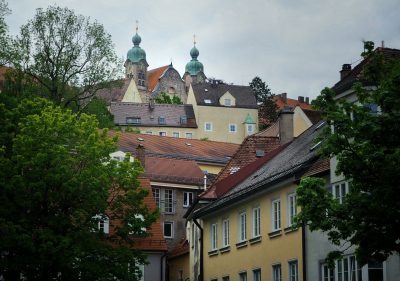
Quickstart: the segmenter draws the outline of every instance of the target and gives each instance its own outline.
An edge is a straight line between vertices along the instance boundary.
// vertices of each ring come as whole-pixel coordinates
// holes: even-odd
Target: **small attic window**
[[[160,116],[158,119],[158,124],[165,125],[166,124],[166,120],[164,116]]]
[[[127,117],[126,119],[126,123],[129,124],[141,124],[141,118],[139,117]]]
[[[232,106],[232,104],[231,99],[224,99],[224,106]]]
[[[265,154],[264,150],[260,149],[256,149],[256,157],[263,157]]]
[[[205,99],[204,102],[206,104],[211,104],[211,100],[209,99]]]
[[[180,124],[184,124],[183,125],[187,124],[187,116],[185,115],[181,116],[180,117]]]

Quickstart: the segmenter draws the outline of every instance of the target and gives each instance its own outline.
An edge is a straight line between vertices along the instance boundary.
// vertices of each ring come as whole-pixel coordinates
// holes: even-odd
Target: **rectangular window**
[[[173,137],[177,138],[181,137],[180,136],[179,132],[173,132]]]
[[[294,193],[288,195],[288,226],[292,226],[294,223],[294,217],[295,217],[297,213],[296,200],[296,194]]]
[[[166,123],[166,120],[164,116],[159,116],[158,120],[158,124],[163,125],[167,124]]]
[[[159,136],[167,136],[167,133],[165,132],[159,132]]]
[[[348,183],[346,182],[342,182],[340,183],[334,184],[332,189],[333,195],[334,198],[341,204],[343,203],[346,195],[349,191]]]
[[[334,269],[329,269],[327,265],[325,264],[323,264],[322,267],[322,281],[335,281],[335,278]]]
[[[222,276],[222,281],[230,281],[230,277],[228,276],[224,276],[223,278]]]
[[[217,248],[217,224],[215,223],[213,224],[211,224],[211,250],[216,250]]]
[[[222,221],[222,246],[225,247],[229,246],[229,221],[230,220],[226,219]]]
[[[172,238],[174,237],[173,224],[174,226],[173,222],[164,222],[164,237],[167,238]]]
[[[146,131],[145,134],[152,135],[152,131]]]
[[[329,269],[327,265],[322,263],[321,268],[322,281],[362,281],[362,276],[361,269],[358,264],[354,256],[348,256],[336,261],[334,269]],[[371,280],[383,280],[382,274],[381,278],[375,279],[368,279]]]
[[[193,134],[191,133],[186,133],[186,139],[192,139],[193,138]]]
[[[192,202],[193,204],[194,193],[192,192],[184,192],[184,198],[183,207],[187,207],[191,206]]]
[[[253,225],[252,230],[253,228],[252,235],[253,237],[257,237],[260,236],[260,208],[258,207],[254,208],[253,209]]]
[[[187,116],[181,116],[180,119],[180,124],[184,125],[187,124]]]
[[[174,213],[174,193],[172,189],[165,189],[164,209],[165,213]]]
[[[239,274],[239,281],[247,281],[247,272],[242,272],[240,273]]]
[[[228,129],[230,133],[236,133],[237,132],[237,128],[236,124],[229,124],[229,125]]]
[[[158,188],[153,188],[153,196],[155,200],[157,208],[161,209],[161,202],[160,189]]]
[[[205,122],[204,125],[204,130],[208,132],[211,132],[213,130],[212,125],[212,123],[210,122]]]
[[[231,106],[232,104],[231,103],[231,99],[224,99],[224,105],[227,106]]]
[[[254,126],[253,128],[253,126],[255,125],[251,124],[247,124],[247,131],[249,134],[253,133]]]
[[[243,212],[239,214],[239,242],[247,241],[246,240],[246,212]]]
[[[278,199],[273,201],[272,202],[272,231],[276,231],[281,229],[280,211],[280,199]]]
[[[127,117],[126,119],[126,123],[129,124],[141,124],[141,118],[139,117]]]
[[[297,261],[292,261],[288,263],[289,267],[289,281],[298,281],[298,266]]]
[[[253,281],[259,281],[263,280],[261,278],[261,269],[254,269],[253,272]]]
[[[279,264],[277,264],[272,266],[272,280],[275,281],[279,281],[283,280],[281,278],[282,275],[281,274],[281,265]]]

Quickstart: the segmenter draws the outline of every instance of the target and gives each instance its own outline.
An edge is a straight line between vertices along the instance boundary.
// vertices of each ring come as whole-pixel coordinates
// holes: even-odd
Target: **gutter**
[[[196,281],[202,281],[204,280],[203,275],[203,229],[195,218],[193,218],[193,220],[196,225],[200,230],[200,235],[199,239],[200,243],[200,275],[198,280]],[[196,276],[195,277],[196,279]]]
[[[161,256],[160,261],[160,269],[161,267],[160,274],[160,280],[162,281],[166,280],[164,272],[163,260],[166,258],[167,254],[167,252],[166,252]]]
[[[307,266],[306,253],[307,255],[306,248],[306,229],[305,231],[306,225],[303,223],[301,227],[302,231],[302,258],[303,276],[303,281],[306,281],[307,279]]]

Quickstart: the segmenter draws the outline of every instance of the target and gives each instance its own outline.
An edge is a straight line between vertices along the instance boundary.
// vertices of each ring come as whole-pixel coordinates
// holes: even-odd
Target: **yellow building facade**
[[[229,280],[241,280],[246,275],[247,279],[242,280],[275,280],[272,275],[280,276],[281,280],[289,280],[289,274],[296,274],[298,281],[302,280],[302,236],[301,229],[292,229],[293,217],[295,205],[295,191],[296,185],[288,183],[272,191],[247,200],[228,209],[224,209],[219,212],[203,218],[204,232],[204,280]]]

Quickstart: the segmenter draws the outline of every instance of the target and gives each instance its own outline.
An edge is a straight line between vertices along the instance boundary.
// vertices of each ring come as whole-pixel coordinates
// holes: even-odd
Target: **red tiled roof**
[[[133,238],[134,244],[134,248],[139,250],[148,251],[167,251],[167,245],[163,233],[159,218],[155,223],[153,223],[149,230],[150,234],[150,237],[137,237]],[[150,180],[144,177],[138,177],[142,188],[148,190],[148,195],[144,199],[144,204],[148,206],[150,210],[156,209],[156,206],[152,191],[151,189]]]
[[[257,134],[246,137],[246,138],[242,143],[227,165],[221,170],[214,182],[221,180],[231,174],[232,169],[239,169],[260,158],[256,156],[256,150],[262,150],[266,154],[276,148],[280,145],[279,138],[275,137],[265,136],[260,136]]]
[[[310,176],[314,176],[329,172],[330,168],[330,160],[325,158],[321,158],[319,159],[311,165],[311,167],[302,175],[303,177]]]
[[[169,255],[168,258],[170,259],[184,255],[189,253],[189,244],[187,240],[186,239],[182,239],[176,246]]]
[[[194,160],[187,160],[171,158],[157,157],[152,157],[146,156],[145,161],[145,175],[151,180],[156,181],[175,182],[184,184],[188,184],[203,185],[203,180],[204,174]]]
[[[159,79],[164,72],[168,67],[168,65],[154,69],[150,70],[149,70],[147,74],[148,76],[148,88],[150,92],[152,92],[157,84]]]
[[[289,142],[276,148],[261,158],[254,161],[233,174],[228,176],[212,185],[209,189],[200,195],[201,198],[207,199],[214,198],[218,198],[222,196],[231,189],[240,183],[248,177],[253,173],[259,168],[280,153],[283,149],[287,147],[291,142]]]
[[[288,106],[294,109],[296,106],[300,106],[300,108],[305,109],[312,109],[311,105],[305,102],[301,102],[295,99],[287,98],[286,97],[286,102],[284,98],[279,95],[275,95],[273,98],[276,103],[278,110],[282,110],[285,106]]]
[[[171,157],[176,158],[194,160],[198,162],[215,163],[222,165],[226,164],[236,151],[239,145],[230,143],[211,141],[205,141],[193,139],[177,138],[143,134],[138,134],[131,132],[127,132],[109,131],[109,137],[118,136],[118,144],[119,149],[125,152],[130,152],[135,155],[137,146],[141,144],[145,147],[146,155],[155,156]]]

